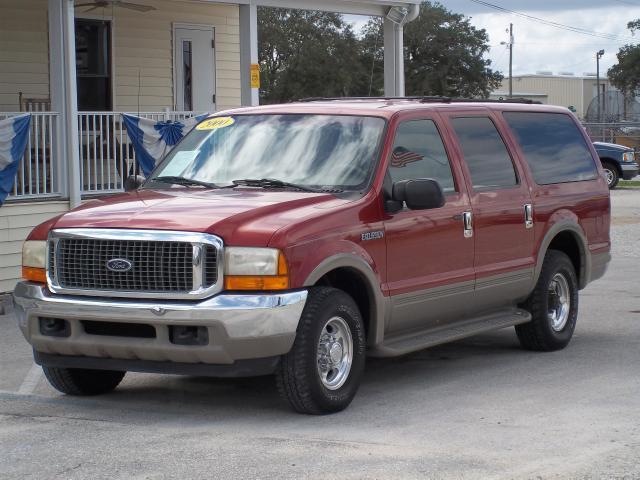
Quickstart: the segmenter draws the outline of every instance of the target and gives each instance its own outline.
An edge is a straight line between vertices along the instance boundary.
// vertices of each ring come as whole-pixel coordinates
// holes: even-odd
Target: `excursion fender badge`
[[[361,237],[362,241],[368,241],[373,240],[380,239],[384,238],[384,231],[373,231],[369,232],[361,233]]]

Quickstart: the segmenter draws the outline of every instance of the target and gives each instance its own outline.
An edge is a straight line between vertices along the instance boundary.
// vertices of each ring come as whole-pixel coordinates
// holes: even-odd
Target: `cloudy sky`
[[[508,74],[509,51],[499,42],[508,41],[507,29],[510,23],[514,23],[514,74],[534,73],[538,71],[573,72],[577,75],[596,70],[595,52],[605,49],[605,54],[601,61],[601,71],[605,71],[616,62],[616,53],[623,44],[640,42],[640,33],[633,37],[625,27],[629,21],[640,18],[640,0],[483,0],[483,3],[489,3],[515,12],[579,29],[586,30],[592,34],[582,34],[546,25],[538,21],[499,11],[470,0],[441,0],[442,4],[449,10],[469,16],[476,27],[486,29],[490,38],[491,51],[489,56],[495,69]],[[363,18],[350,16],[349,20],[358,26]],[[617,38],[600,38],[604,36]]]

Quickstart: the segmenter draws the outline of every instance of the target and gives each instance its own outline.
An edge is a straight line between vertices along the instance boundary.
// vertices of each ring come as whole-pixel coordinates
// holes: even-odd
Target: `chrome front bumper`
[[[293,345],[299,320],[307,298],[307,290],[261,295],[222,294],[197,302],[95,298],[52,294],[44,285],[28,282],[20,282],[13,294],[15,313],[20,329],[34,350],[43,354],[67,356],[166,362],[217,364],[231,364],[238,360],[266,358],[287,353]],[[132,323],[150,325],[156,330],[155,338],[138,338],[89,334],[83,329],[82,320],[117,323]],[[187,326],[206,327],[208,334],[208,345],[180,345],[170,342],[169,326]],[[70,323],[70,335],[66,337],[45,336],[40,329],[40,317],[63,319]]]

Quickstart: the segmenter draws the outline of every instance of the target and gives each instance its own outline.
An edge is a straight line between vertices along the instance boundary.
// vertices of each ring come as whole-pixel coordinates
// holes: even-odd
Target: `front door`
[[[175,27],[174,48],[175,96],[176,110],[182,111],[215,112],[215,94],[214,45],[214,27],[194,25]]]
[[[439,327],[462,316],[468,316],[474,288],[474,273],[473,269],[474,237],[465,236],[463,214],[470,212],[469,200],[459,164],[451,161],[441,136],[437,117],[406,120],[398,125],[395,137],[392,156],[388,161],[387,185],[404,179],[431,178],[439,182],[446,196],[444,207],[426,210],[410,210],[406,208],[396,214],[389,214],[385,222],[385,233],[387,244],[387,287],[391,300],[391,322],[387,330],[394,333],[406,330],[421,330]]]
[[[463,166],[466,171],[467,185],[471,199],[475,245],[474,267],[476,274],[476,293],[473,306],[477,313],[510,306],[525,297],[532,285],[534,266],[534,236],[533,221],[527,222],[527,216],[532,216],[531,199],[526,183],[522,180],[524,175],[512,157],[501,134],[496,126],[496,120],[487,112],[475,110],[465,114],[448,114],[449,124],[458,140],[459,149],[458,156],[464,159]]]

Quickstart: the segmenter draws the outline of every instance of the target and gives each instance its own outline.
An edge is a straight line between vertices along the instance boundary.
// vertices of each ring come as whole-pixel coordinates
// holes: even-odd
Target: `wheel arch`
[[[578,279],[579,288],[583,289],[589,281],[591,274],[591,258],[588,247],[588,242],[583,230],[578,224],[568,220],[555,223],[548,231],[543,239],[539,249],[539,253],[535,268],[534,281],[534,285],[538,281],[546,254],[549,249],[561,251],[567,255],[573,263]]]
[[[610,157],[606,156],[604,157],[600,157],[600,160],[604,168],[604,163],[608,163],[613,165],[618,173],[619,176],[622,177],[622,170],[618,160],[615,160],[617,159]]]
[[[384,297],[380,289],[380,282],[375,272],[362,258],[347,254],[338,254],[324,260],[309,274],[304,283],[305,287],[318,286],[329,286],[343,290],[352,297],[360,309],[365,325],[368,346],[376,345],[381,342],[384,336]]]

